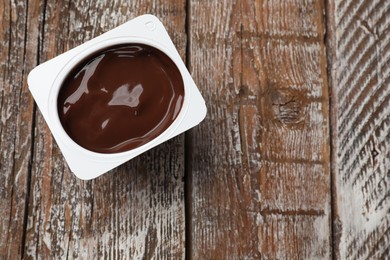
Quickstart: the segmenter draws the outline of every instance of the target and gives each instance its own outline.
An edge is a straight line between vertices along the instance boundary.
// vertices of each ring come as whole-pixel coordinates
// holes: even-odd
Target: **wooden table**
[[[144,0],[140,1],[24,0],[1,0],[0,5],[0,114],[0,259],[98,259],[175,259],[179,258],[206,259],[390,259],[390,0],[338,0],[325,2],[321,0],[250,1]],[[163,21],[206,100],[209,114],[202,124],[93,181],[81,181],[71,174],[28,90],[26,80],[28,72],[37,65],[143,13],[153,13]]]

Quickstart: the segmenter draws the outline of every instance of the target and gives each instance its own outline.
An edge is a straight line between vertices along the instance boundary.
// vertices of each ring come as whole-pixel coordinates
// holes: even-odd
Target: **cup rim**
[[[93,45],[88,47],[77,53],[65,63],[56,76],[50,89],[48,97],[48,111],[49,117],[52,121],[55,128],[61,137],[60,141],[70,149],[73,149],[93,159],[101,161],[101,160],[118,161],[125,159],[134,154],[143,152],[150,149],[159,144],[162,139],[165,139],[173,134],[183,120],[188,109],[190,97],[189,80],[185,72],[186,68],[179,55],[164,45],[154,40],[139,37],[127,36],[121,36],[108,39],[97,42]],[[65,130],[59,118],[57,106],[58,95],[62,85],[66,77],[71,71],[76,66],[84,59],[91,55],[109,47],[127,43],[135,43],[147,45],[155,48],[159,50],[169,57],[178,69],[183,80],[184,94],[184,100],[180,111],[175,120],[159,135],[150,141],[138,147],[126,151],[115,153],[101,153],[92,151],[85,148],[74,141]]]

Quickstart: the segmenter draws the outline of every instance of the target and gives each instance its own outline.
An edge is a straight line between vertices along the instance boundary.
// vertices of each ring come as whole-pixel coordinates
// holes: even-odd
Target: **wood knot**
[[[298,91],[286,89],[273,89],[268,93],[268,102],[271,102],[272,112],[273,115],[276,120],[285,125],[291,126],[296,125],[303,122],[304,117],[305,95]]]

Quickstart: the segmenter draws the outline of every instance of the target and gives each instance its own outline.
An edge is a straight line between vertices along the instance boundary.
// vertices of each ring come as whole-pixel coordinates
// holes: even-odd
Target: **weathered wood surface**
[[[205,121],[192,132],[191,166],[188,171],[191,176],[191,254],[194,259],[258,259],[262,257],[268,259],[314,259],[331,257],[330,214],[330,177],[328,131],[328,93],[324,36],[324,6],[318,1],[290,1],[218,1],[208,2],[190,1],[190,69],[205,97],[209,113]]]
[[[333,149],[332,162],[334,185],[333,199],[334,203],[334,237],[335,257],[341,259],[390,259],[390,253],[390,1],[384,0],[349,0],[341,1],[329,1],[329,55],[331,63],[332,107],[332,143]]]
[[[331,259],[390,259],[390,144],[389,140],[390,110],[390,2],[386,0],[346,0],[326,1],[319,0],[253,1],[246,0],[238,1],[154,0],[150,1],[9,0],[0,2],[0,234],[0,259],[182,259]],[[154,149],[93,181],[80,181],[71,174],[27,88],[26,76],[33,67],[144,12],[155,14],[163,21],[208,103],[208,116],[202,124],[190,131]]]
[[[39,17],[41,11],[39,3],[26,9],[26,1],[0,1],[0,8],[0,112],[0,206],[0,259],[9,259],[22,255],[24,247],[24,232],[27,219],[25,213],[27,204],[31,159],[33,117],[33,100],[27,88],[26,78],[29,71],[37,65],[37,53]]]
[[[184,136],[179,137],[147,153],[102,177],[90,182],[79,181],[69,171],[39,111],[33,111],[33,103],[26,86],[26,74],[36,65],[53,57],[140,14],[152,13],[160,17],[168,26],[168,30],[184,59],[186,45],[185,22],[185,1],[140,1],[132,3],[125,1],[47,1],[10,1],[11,6],[2,3],[2,40],[7,48],[2,49],[2,68],[6,73],[2,75],[2,134],[1,215],[2,219],[0,249],[0,258],[14,259],[22,257],[29,259],[67,258],[71,259],[124,258],[184,258],[184,237]],[[30,151],[33,151],[31,172],[29,171]],[[32,136],[34,146],[30,148]]]

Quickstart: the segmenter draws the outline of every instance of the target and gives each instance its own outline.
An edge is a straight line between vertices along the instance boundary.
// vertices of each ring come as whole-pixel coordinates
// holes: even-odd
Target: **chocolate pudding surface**
[[[91,151],[101,153],[115,153],[127,151],[136,148],[149,142],[165,131],[176,119],[182,107],[184,98],[184,84],[180,71],[172,60],[160,50],[147,45],[135,43],[115,45],[90,55],[73,68],[66,77],[60,89],[57,101],[58,114],[62,125],[67,134],[79,145]]]

